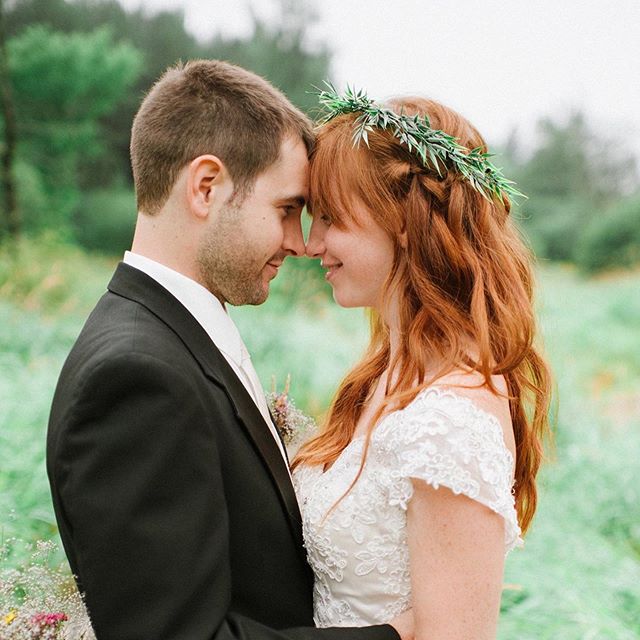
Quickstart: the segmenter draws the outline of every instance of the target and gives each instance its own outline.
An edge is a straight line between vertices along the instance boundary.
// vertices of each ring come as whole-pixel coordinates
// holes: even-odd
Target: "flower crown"
[[[493,154],[483,152],[480,147],[470,150],[459,144],[454,137],[440,130],[431,128],[428,116],[399,114],[378,105],[362,90],[357,90],[348,86],[343,96],[339,95],[331,83],[325,81],[326,89],[318,89],[316,93],[325,112],[319,123],[324,124],[340,114],[359,113],[354,125],[353,140],[354,146],[358,146],[362,139],[369,147],[368,134],[374,127],[391,131],[396,138],[408,148],[409,152],[415,152],[426,169],[434,170],[441,176],[441,166],[450,167],[457,171],[469,181],[473,188],[488,200],[495,198],[502,200],[504,196],[527,197],[514,187],[515,183],[505,178],[499,169],[489,159]]]

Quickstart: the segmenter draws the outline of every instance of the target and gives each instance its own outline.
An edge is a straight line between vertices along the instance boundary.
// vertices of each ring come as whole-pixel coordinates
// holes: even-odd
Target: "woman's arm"
[[[435,489],[422,480],[412,479],[414,493],[408,505],[407,523],[413,607],[416,640],[487,640],[495,638],[501,596],[505,551],[504,519],[484,505],[463,495],[456,495],[446,487]]]

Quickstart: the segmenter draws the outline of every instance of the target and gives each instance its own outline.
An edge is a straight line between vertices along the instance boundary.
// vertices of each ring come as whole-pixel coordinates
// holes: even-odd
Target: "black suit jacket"
[[[47,445],[47,465],[56,516],[70,566],[85,597],[98,640],[166,640],[323,638],[375,640],[397,640],[397,633],[388,625],[358,629],[314,629],[312,617],[312,575],[304,555],[299,509],[282,456],[260,413],[238,378],[197,321],[172,295],[149,276],[125,264],[120,264],[106,292],[88,319],[61,372],[51,411]]]

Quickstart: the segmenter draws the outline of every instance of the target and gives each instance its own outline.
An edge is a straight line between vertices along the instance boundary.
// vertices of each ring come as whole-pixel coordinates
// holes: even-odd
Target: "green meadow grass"
[[[546,352],[555,371],[559,400],[555,445],[541,475],[539,509],[523,548],[512,551],[507,560],[499,638],[504,639],[640,639],[640,379],[640,272],[584,280],[571,269],[553,266],[541,268],[539,310]],[[105,289],[115,261],[95,258],[51,240],[23,244],[16,259],[0,252],[0,524],[4,540],[15,537],[28,542],[57,537],[44,466],[44,443],[49,406],[60,368],[89,310]],[[268,302],[259,308],[239,308],[232,311],[267,391],[273,377],[279,390],[290,373],[292,395],[301,409],[318,416],[324,411],[341,376],[360,355],[367,341],[367,320],[363,311],[340,309],[321,291],[325,285],[286,265]],[[17,567],[28,558],[28,551],[18,544],[3,563]]]

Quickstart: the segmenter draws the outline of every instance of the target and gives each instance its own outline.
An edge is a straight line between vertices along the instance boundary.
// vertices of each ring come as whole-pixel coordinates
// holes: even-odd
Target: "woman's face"
[[[346,227],[340,229],[331,224],[331,216],[324,214],[314,216],[306,247],[306,255],[312,258],[320,258],[323,268],[327,269],[326,278],[332,287],[335,301],[342,307],[372,307],[381,311],[383,299],[383,286],[392,268],[394,255],[394,246],[390,237],[372,218],[369,212],[360,201],[354,198],[353,211],[355,221],[349,221]]]

